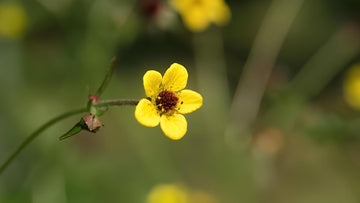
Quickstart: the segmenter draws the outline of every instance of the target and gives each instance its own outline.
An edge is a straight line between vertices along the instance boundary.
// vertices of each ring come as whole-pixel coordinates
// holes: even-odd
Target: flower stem
[[[122,99],[118,99],[114,100],[107,100],[101,101],[93,106],[97,107],[101,107],[116,106],[133,105],[137,105],[139,101],[138,100]]]
[[[81,113],[86,112],[86,108],[81,108],[83,109],[79,109],[67,112],[54,118],[43,125],[34,132],[24,140],[21,144],[6,161],[1,167],[0,170],[0,174],[4,173],[3,172],[7,167],[28,144],[29,144],[42,132],[51,126],[59,121],[71,116],[77,114]]]
[[[1,164],[0,171],[0,176],[3,172],[12,162],[26,146],[27,146],[37,137],[44,131],[51,126],[60,121],[74,115],[82,113],[87,112],[87,108],[80,108],[82,109],[78,109],[67,112],[60,115],[47,122],[40,127],[34,132],[27,137],[20,145],[2,165]],[[109,100],[101,101],[97,104],[93,106],[98,107],[105,107],[114,106],[133,105],[137,105],[138,101],[139,100],[131,100],[119,99],[117,100]]]
[[[116,57],[113,57],[111,61],[110,67],[102,83],[96,93],[96,94],[99,98],[108,85],[110,81],[114,71],[115,67]]]

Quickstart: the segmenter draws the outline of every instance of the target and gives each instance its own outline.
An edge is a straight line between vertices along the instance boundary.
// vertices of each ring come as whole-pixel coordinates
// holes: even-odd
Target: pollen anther
[[[178,98],[175,94],[174,92],[170,92],[170,91],[165,90],[161,92],[160,92],[158,96],[157,95],[156,103],[158,110],[165,113],[169,111],[174,109],[174,108],[177,104],[179,99]]]

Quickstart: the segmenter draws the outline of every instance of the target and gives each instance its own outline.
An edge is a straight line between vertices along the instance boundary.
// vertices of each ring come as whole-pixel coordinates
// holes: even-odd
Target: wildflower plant
[[[115,68],[115,57],[112,61],[110,68],[96,93],[89,96],[86,107],[67,112],[49,121],[43,125],[23,141],[20,145],[6,161],[0,166],[0,175],[7,167],[18,155],[21,151],[45,130],[54,124],[64,119],[77,114],[84,113],[79,122],[74,125],[71,129],[59,137],[61,141],[77,134],[81,131],[86,131],[94,133],[98,131],[103,125],[99,118],[112,106],[136,105],[135,116],[138,122],[143,125],[148,127],[152,127],[156,126],[160,123],[161,128],[167,137],[173,140],[179,140],[184,136],[187,130],[187,123],[183,114],[191,113],[201,107],[203,99],[200,94],[190,90],[184,89],[187,83],[188,74],[186,69],[182,65],[175,63],[167,70],[163,78],[159,72],[152,70],[146,72],[143,78],[146,98],[139,100],[118,99],[114,100],[100,100],[101,95],[108,85],[109,82]]]

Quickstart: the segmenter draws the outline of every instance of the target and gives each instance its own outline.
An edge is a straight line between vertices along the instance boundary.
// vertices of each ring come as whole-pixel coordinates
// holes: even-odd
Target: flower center
[[[156,104],[159,111],[167,113],[165,112],[167,112],[175,107],[179,99],[175,94],[176,93],[172,92],[164,90],[165,91],[160,92],[156,99]]]

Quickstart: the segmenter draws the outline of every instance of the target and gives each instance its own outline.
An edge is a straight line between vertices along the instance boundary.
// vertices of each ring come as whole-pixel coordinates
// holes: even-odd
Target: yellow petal
[[[135,117],[139,123],[147,127],[154,127],[158,125],[160,121],[160,115],[157,110],[155,105],[152,103],[147,99],[141,99],[139,103],[137,105],[135,111]]]
[[[199,32],[203,31],[208,27],[210,23],[210,19],[209,18],[206,14],[202,8],[191,8],[193,9],[189,9],[189,11],[183,13],[183,15],[182,15],[184,23],[188,29],[189,29],[193,32]]]
[[[179,101],[178,103],[179,113],[183,114],[187,114],[192,112],[198,109],[202,106],[203,102],[203,100],[202,96],[198,93],[194,91],[185,89],[178,93]]]
[[[346,75],[344,85],[344,94],[346,102],[353,108],[359,110],[360,110],[360,64],[358,65],[356,65],[351,68]]]
[[[164,87],[164,89],[171,91],[177,91],[181,90],[185,88],[187,83],[188,75],[187,71],[185,67],[179,64],[175,63],[173,63],[167,70],[164,75],[162,83]]]
[[[181,0],[170,0],[170,4],[174,9],[180,11],[178,10],[182,10],[184,9],[186,5],[185,2],[187,1]]]
[[[143,77],[143,83],[145,91],[146,96],[149,97],[156,96],[159,92],[159,88],[161,84],[162,80],[162,77],[160,73],[156,71],[152,70],[148,70]]]
[[[162,115],[161,118],[160,122],[160,126],[165,135],[169,138],[174,140],[178,140],[182,138],[185,134],[187,130],[187,122],[184,116],[180,114],[174,114],[170,116],[166,115]]]
[[[214,7],[214,12],[212,12],[211,16],[210,16],[213,22],[219,26],[226,25],[230,20],[231,16],[231,12],[228,6],[225,2],[219,1],[218,1]]]

